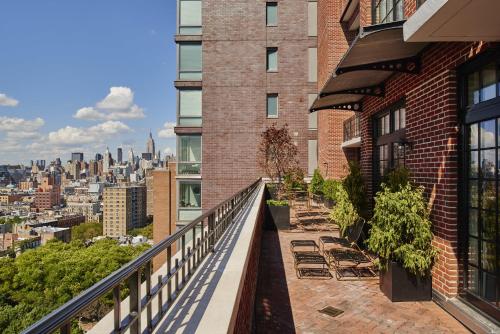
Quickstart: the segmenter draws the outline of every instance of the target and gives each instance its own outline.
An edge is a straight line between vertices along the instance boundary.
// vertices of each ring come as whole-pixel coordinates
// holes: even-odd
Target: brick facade
[[[318,90],[320,90],[334,71],[337,65],[347,50],[350,43],[356,35],[356,32],[349,31],[343,26],[339,24],[343,9],[347,1],[343,0],[318,0]],[[346,175],[347,169],[347,157],[353,154],[351,149],[344,151],[341,147],[343,140],[343,122],[354,114],[353,112],[347,111],[320,110],[318,114],[318,165],[323,176],[329,178],[340,178]]]
[[[203,163],[202,178],[202,205],[204,210],[209,209],[249,184],[263,174],[259,169],[257,162],[257,151],[261,133],[273,123],[280,125],[288,124],[290,132],[299,149],[298,159],[302,168],[307,172],[308,160],[308,139],[316,137],[315,133],[308,130],[308,94],[317,92],[317,82],[308,83],[308,48],[317,46],[317,37],[308,37],[307,21],[308,1],[278,1],[278,25],[274,27],[266,27],[266,1],[232,1],[208,0],[203,2],[203,33],[202,37],[203,57],[203,116],[202,159]],[[266,119],[266,97],[270,92],[279,94],[279,119]],[[278,71],[274,73],[266,72],[266,47],[278,47]]]
[[[463,272],[459,264],[459,225],[460,219],[458,215],[459,159],[459,134],[460,125],[458,105],[458,93],[457,68],[490,46],[482,43],[450,43],[431,43],[421,55],[421,70],[418,75],[404,74],[396,74],[385,82],[385,97],[381,98],[366,96],[363,101],[363,111],[361,115],[361,138],[362,142],[360,162],[366,184],[367,196],[373,198],[374,146],[374,125],[375,115],[385,110],[395,103],[404,99],[406,107],[406,139],[412,147],[406,158],[406,163],[416,184],[424,186],[429,205],[435,238],[434,243],[440,250],[438,261],[433,269],[433,289],[439,293],[448,297],[456,296],[463,281]],[[326,130],[319,129],[320,152],[333,151],[331,147],[340,131],[332,120],[339,111],[320,111],[320,123],[326,124],[330,128]],[[329,58],[339,60],[339,55],[330,48],[329,54],[320,53],[319,71],[322,83],[326,80],[323,76],[332,71],[336,63]],[[359,9],[361,26],[369,25],[371,21],[371,1],[361,0]],[[343,174],[343,168],[334,163],[338,158],[333,154],[320,154],[320,159],[336,166],[337,170],[333,174]],[[340,1],[320,1],[332,14],[334,26],[341,29],[335,14],[335,5]],[[414,1],[405,1],[405,16],[410,16],[416,9]],[[339,42],[340,49],[345,49],[345,41],[341,38]],[[321,140],[326,133],[331,137],[327,140]],[[319,43],[320,50],[323,44],[320,32]],[[332,19],[327,17],[319,22]],[[320,31],[325,28],[320,23]],[[327,30],[336,30],[327,26]]]

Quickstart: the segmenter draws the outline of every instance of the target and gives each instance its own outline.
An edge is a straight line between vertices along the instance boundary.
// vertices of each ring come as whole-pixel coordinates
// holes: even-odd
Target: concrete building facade
[[[105,188],[103,196],[103,232],[105,236],[116,237],[127,235],[128,231],[134,228],[141,227],[146,224],[146,187],[138,185],[121,185],[123,186],[109,187]]]

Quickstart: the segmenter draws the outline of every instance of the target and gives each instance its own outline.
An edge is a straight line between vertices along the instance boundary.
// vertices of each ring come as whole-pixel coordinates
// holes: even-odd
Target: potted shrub
[[[278,228],[287,230],[290,226],[290,209],[287,201],[283,199],[286,191],[289,191],[295,187],[304,187],[303,174],[298,166],[296,158],[298,151],[289,133],[287,125],[278,129],[274,123],[261,134],[261,139],[258,151],[258,161],[259,165],[273,183],[274,190],[271,194],[272,198],[268,200],[266,206],[267,210],[267,220],[272,222]]]
[[[335,205],[336,200],[336,196],[338,192],[340,187],[342,187],[342,182],[338,180],[328,179],[329,180],[324,180],[322,188],[322,191],[325,204],[326,207],[331,208]]]
[[[344,186],[341,183],[337,188],[335,198],[336,202],[330,214],[330,218],[339,225],[340,233],[343,237],[346,232],[348,227],[353,225],[355,223],[360,219],[358,212],[353,204],[349,198],[349,195]]]
[[[432,245],[431,221],[429,219],[429,211],[423,193],[423,187],[415,187],[407,182],[402,186],[382,184],[382,189],[376,196],[375,200],[374,215],[370,222],[372,227],[367,242],[369,249],[379,255],[380,275],[380,287],[383,293],[393,302],[402,301],[415,301],[432,300],[432,284],[431,269],[437,255],[437,251]]]
[[[310,185],[309,183],[308,191],[311,196],[313,203],[317,204],[318,200],[323,197],[323,190],[324,178],[323,178],[319,169],[315,169],[312,179]]]

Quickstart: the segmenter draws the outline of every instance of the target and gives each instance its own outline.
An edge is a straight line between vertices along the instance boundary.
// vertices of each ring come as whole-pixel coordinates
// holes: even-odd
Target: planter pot
[[[273,224],[279,230],[286,230],[290,229],[290,206],[271,206],[267,205],[268,210],[268,221]]]
[[[386,269],[380,271],[380,289],[392,302],[425,301],[430,301],[432,298],[432,279],[430,276],[426,277],[419,277],[408,272],[400,263],[394,262],[389,262]]]

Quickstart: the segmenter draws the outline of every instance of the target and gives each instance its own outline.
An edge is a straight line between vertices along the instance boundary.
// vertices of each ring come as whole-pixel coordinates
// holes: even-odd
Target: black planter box
[[[286,230],[290,229],[290,206],[275,206],[267,205],[268,209],[268,220],[279,230]]]
[[[400,264],[396,262],[389,262],[386,269],[380,271],[380,289],[392,302],[425,301],[430,301],[432,298],[432,279],[430,276],[426,277],[420,277],[410,273]]]

